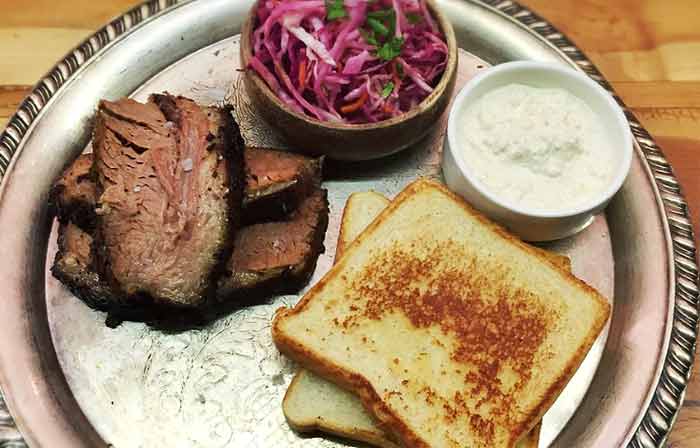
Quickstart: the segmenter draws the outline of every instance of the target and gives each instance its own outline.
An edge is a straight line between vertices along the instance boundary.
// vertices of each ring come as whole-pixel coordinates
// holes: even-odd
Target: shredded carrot
[[[362,94],[356,101],[349,103],[345,105],[340,108],[340,112],[344,114],[348,114],[356,111],[360,109],[368,99],[368,95],[366,89]]]
[[[391,114],[393,110],[393,108],[389,102],[385,102],[385,103],[382,108],[383,112],[388,113],[386,114]]]
[[[307,69],[307,61],[306,59],[302,59],[299,65],[298,85],[300,90],[304,90],[304,89],[306,85],[306,81],[307,75],[306,77]]]

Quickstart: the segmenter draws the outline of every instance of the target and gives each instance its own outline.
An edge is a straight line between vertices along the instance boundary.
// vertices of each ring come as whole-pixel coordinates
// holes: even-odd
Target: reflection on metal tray
[[[0,376],[10,405],[27,440],[34,446],[67,447],[113,445],[118,448],[143,446],[202,447],[343,446],[345,442],[317,437],[300,437],[288,428],[279,404],[296,367],[274,349],[269,332],[270,317],[278,306],[294,304],[299,296],[284,296],[265,304],[239,310],[201,330],[166,335],[137,323],[126,323],[114,330],[104,327],[104,315],[88,309],[53,279],[47,269],[55,251],[55,233],[46,214],[45,191],[67,162],[84,149],[90,138],[89,123],[98,98],[129,95],[142,100],[151,92],[166,90],[206,103],[234,103],[247,142],[278,148],[284,144],[274,130],[257,117],[239,83],[237,33],[251,1],[198,0],[164,8],[154,1],[122,17],[73,53],[41,84],[9,126],[0,143],[0,173],[16,150],[23,149],[7,172],[0,203],[0,246],[13,255],[0,261],[7,280],[1,287],[4,300],[0,309],[9,324],[0,328]],[[608,209],[583,234],[548,246],[571,257],[574,272],[614,302],[613,319],[564,393],[544,418],[541,446],[661,446],[679,407],[692,360],[697,316],[697,289],[692,236],[682,197],[662,155],[635,119],[631,119],[638,146],[629,180]],[[458,87],[484,66],[514,59],[537,59],[577,65],[607,86],[589,62],[575,48],[545,22],[510,1],[470,2],[443,0],[439,4],[453,20],[461,48]],[[320,259],[312,284],[330,267],[342,208],[350,192],[371,189],[392,196],[416,176],[438,176],[443,124],[415,148],[383,160],[331,169],[327,182],[331,213],[325,253]]]

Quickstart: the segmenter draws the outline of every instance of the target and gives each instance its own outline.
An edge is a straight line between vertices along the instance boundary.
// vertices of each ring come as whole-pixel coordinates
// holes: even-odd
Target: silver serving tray
[[[152,1],[134,9],[99,31],[60,62],[36,87],[0,137],[0,235],[2,283],[0,287],[0,379],[10,409],[28,445],[40,447],[114,446],[118,447],[336,447],[348,442],[296,435],[286,425],[279,404],[296,366],[277,353],[269,334],[269,318],[278,305],[295,303],[299,296],[278,297],[271,302],[235,312],[204,329],[169,335],[129,322],[112,331],[104,326],[104,314],[92,311],[69,294],[48,272],[55,250],[55,229],[46,209],[47,189],[65,165],[89,145],[91,120],[98,99],[129,95],[142,100],[149,92],[167,90],[192,97],[203,103],[233,103],[248,142],[283,147],[280,137],[258,117],[238,83],[238,33],[251,0],[198,0],[177,3]],[[698,324],[698,276],[692,230],[679,186],[658,147],[633,116],[627,113],[638,146],[629,179],[609,207],[582,234],[549,246],[572,257],[574,273],[600,290],[615,305],[612,320],[559,400],[544,418],[541,446],[613,446],[654,447],[663,445],[681,405],[692,364]],[[453,20],[460,46],[471,53],[460,53],[460,84],[483,66],[518,59],[546,60],[571,65],[589,74],[609,90],[609,85],[574,45],[539,17],[511,1],[441,0],[440,5]],[[372,163],[341,165],[327,182],[332,212],[325,247],[312,283],[330,267],[343,205],[348,193],[371,188],[392,196],[415,176],[438,176],[443,124],[425,141],[404,153]],[[0,400],[0,446],[24,446]]]

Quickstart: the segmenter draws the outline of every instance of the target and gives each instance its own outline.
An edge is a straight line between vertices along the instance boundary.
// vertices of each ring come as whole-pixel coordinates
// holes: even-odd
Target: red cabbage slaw
[[[255,71],[281,100],[293,110],[319,120],[353,124],[372,123],[395,117],[412,109],[430,94],[439,81],[447,63],[448,48],[443,35],[430,13],[424,0],[259,0],[252,38],[253,45],[249,68]]]

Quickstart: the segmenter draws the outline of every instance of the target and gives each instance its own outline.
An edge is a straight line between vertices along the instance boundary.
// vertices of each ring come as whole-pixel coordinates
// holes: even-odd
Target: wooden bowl
[[[376,123],[360,124],[344,124],[324,122],[292,110],[281,101],[254,70],[246,69],[244,79],[245,86],[253,104],[257,107],[268,122],[280,130],[293,146],[299,150],[315,155],[322,155],[341,160],[366,160],[380,158],[397,152],[415,143],[428,133],[436,124],[450,101],[455,83],[457,68],[457,43],[452,25],[431,0],[427,0],[427,4],[432,14],[445,36],[448,48],[447,63],[441,79],[433,91],[415,108],[399,116]],[[252,56],[252,32],[255,21],[256,3],[252,8],[242,29],[241,44],[241,62],[243,67],[248,67],[248,62]]]

